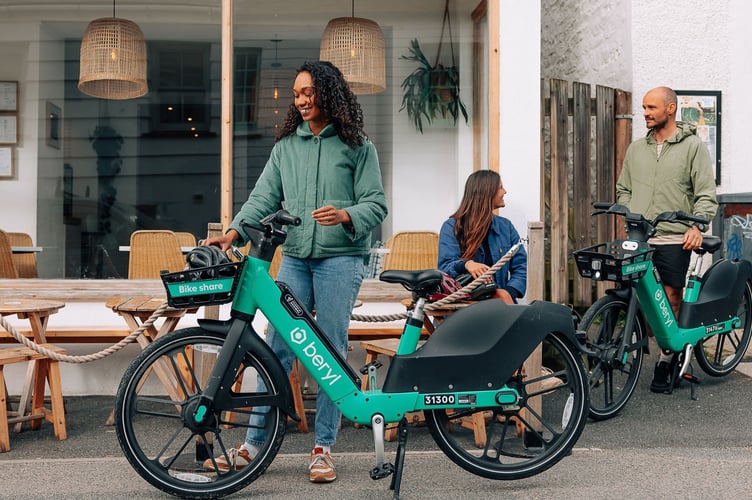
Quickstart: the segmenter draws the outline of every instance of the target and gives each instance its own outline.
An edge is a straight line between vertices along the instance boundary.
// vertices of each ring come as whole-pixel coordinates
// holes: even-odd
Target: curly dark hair
[[[361,146],[367,138],[363,128],[363,115],[361,107],[339,69],[328,61],[307,61],[298,69],[296,74],[306,71],[311,74],[315,87],[315,101],[321,112],[329,118],[341,140],[353,148]],[[294,133],[303,120],[293,101],[289,106],[285,120],[276,137],[276,141]]]

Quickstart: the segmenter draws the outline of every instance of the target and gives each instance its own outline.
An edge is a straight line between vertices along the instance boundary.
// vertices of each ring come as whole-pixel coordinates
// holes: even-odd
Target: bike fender
[[[570,339],[573,346],[577,345],[571,311],[564,306],[538,300],[528,305],[508,305],[499,300],[486,300],[460,310],[441,323],[421,348],[410,354],[394,356],[383,386],[383,392],[439,392],[448,390],[465,391],[502,387],[548,334],[561,334]]]
[[[279,395],[281,399],[280,409],[291,418],[298,422],[302,418],[296,412],[288,375],[276,355],[268,345],[255,331],[251,323],[245,322],[245,329],[242,338],[247,350],[254,353],[263,361],[271,376],[281,386]],[[226,337],[235,320],[223,320],[199,319],[198,322],[200,327],[206,330]]]

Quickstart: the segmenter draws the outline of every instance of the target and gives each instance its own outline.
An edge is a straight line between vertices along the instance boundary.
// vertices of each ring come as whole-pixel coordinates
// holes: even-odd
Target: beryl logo
[[[303,343],[307,338],[307,334],[305,330],[301,328],[297,327],[290,332],[290,337],[292,342],[299,345]]]
[[[318,354],[317,349],[316,341],[312,340],[309,344],[302,348],[303,355],[310,359],[313,366],[320,374],[320,384],[327,383],[331,386],[335,384],[342,376],[336,373],[322,355]],[[290,336],[291,340],[294,344],[301,345],[307,340],[307,331],[301,328],[297,327],[290,331]]]

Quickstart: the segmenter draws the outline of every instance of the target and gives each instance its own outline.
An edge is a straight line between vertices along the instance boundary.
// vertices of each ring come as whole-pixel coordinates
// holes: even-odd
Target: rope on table
[[[0,314],[0,325],[12,335],[17,341],[43,355],[56,361],[72,363],[84,363],[99,360],[111,355],[125,347],[127,344],[131,343],[158,319],[168,307],[166,300],[158,307],[150,317],[133,332],[115,344],[95,353],[75,356],[57,353],[49,350],[22,335],[10,324]]]
[[[464,299],[466,295],[485,282],[488,277],[492,276],[508,262],[519,250],[526,240],[521,240],[514,245],[492,266],[485,272],[466,286],[435,302],[426,305],[424,310],[429,311],[440,309],[459,300]],[[407,312],[384,315],[365,315],[355,314],[351,315],[351,319],[355,321],[368,322],[385,322],[402,320],[407,318]]]

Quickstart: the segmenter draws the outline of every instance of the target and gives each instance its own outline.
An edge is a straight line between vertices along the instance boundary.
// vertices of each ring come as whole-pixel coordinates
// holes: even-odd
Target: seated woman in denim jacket
[[[510,220],[495,214],[495,210],[505,206],[504,196],[506,191],[498,173],[488,170],[481,170],[470,175],[466,182],[463,198],[457,211],[444,222],[440,231],[438,265],[439,269],[455,278],[460,274],[469,273],[474,279],[481,275],[500,259],[521,238]],[[525,250],[522,246],[517,253],[494,275],[498,287],[495,297],[507,303],[514,303],[526,293],[527,257]]]

